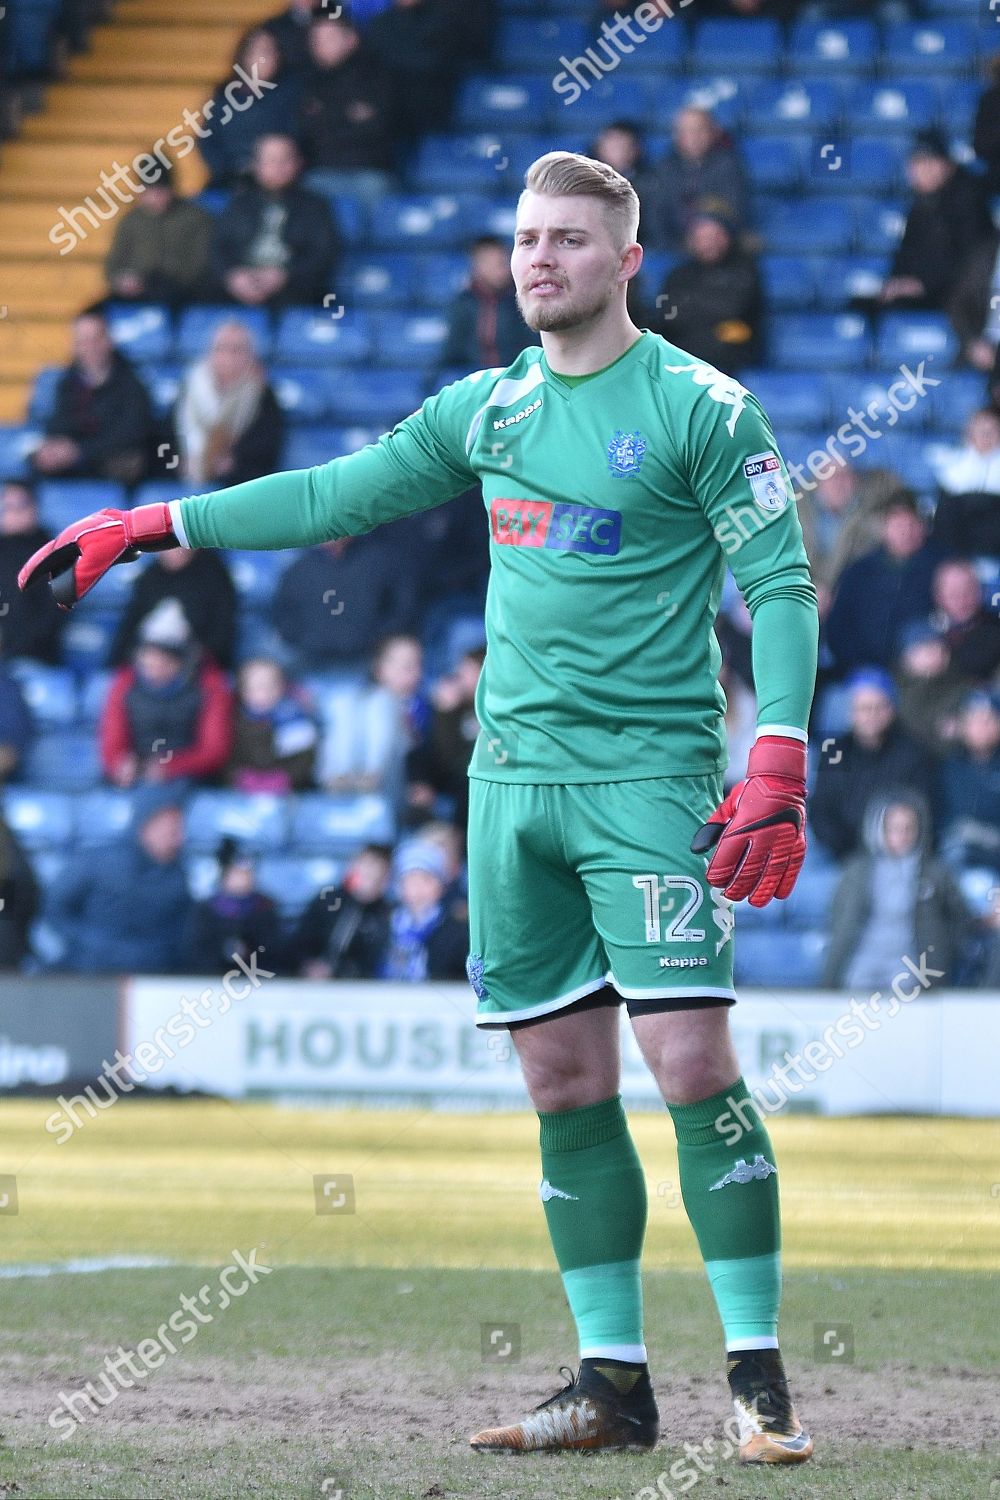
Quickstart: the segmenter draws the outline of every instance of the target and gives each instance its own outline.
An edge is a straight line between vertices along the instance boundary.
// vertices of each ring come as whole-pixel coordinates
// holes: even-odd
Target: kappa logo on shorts
[[[617,554],[621,546],[622,514],[617,511],[576,504],[529,500],[525,498],[496,497],[492,500],[490,510],[492,540],[501,544],[610,555]]]
[[[484,960],[480,955],[469,953],[466,962],[466,971],[469,982],[479,1001],[486,1001],[489,997],[489,993],[484,981]]]

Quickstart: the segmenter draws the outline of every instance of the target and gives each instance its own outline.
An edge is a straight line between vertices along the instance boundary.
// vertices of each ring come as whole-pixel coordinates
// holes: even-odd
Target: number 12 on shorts
[[[679,875],[664,875],[660,885],[660,877],[654,873],[632,876],[632,885],[642,892],[647,943],[674,942],[702,942],[706,937],[705,929],[689,926],[690,921],[702,905],[704,898],[702,886],[692,878]],[[663,893],[676,892],[662,909],[660,900],[661,888]],[[662,917],[671,914],[671,920],[664,926]]]

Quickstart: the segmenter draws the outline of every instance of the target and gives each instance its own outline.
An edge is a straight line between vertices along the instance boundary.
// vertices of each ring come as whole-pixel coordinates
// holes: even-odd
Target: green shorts
[[[489,1026],[531,1020],[574,1004],[610,984],[632,1011],[682,1009],[685,1002],[733,1003],[733,904],[705,880],[706,858],[689,852],[690,839],[722,799],[721,774],[575,785],[526,785],[470,779],[469,843],[470,981],[478,997],[477,1024]]]

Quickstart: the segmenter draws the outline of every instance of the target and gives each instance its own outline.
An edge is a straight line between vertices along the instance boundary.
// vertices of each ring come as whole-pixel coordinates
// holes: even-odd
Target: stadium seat
[[[841,201],[812,198],[795,200],[759,199],[756,218],[759,232],[769,253],[798,254],[806,245],[813,254],[842,254],[850,250],[853,233],[853,220],[850,208]]]
[[[29,456],[40,443],[45,434],[37,424],[27,425],[0,425],[0,481],[29,479],[30,475]]]
[[[808,130],[814,134],[830,129],[839,122],[845,96],[843,88],[838,82],[811,78],[784,81],[752,80],[742,94],[742,127],[748,131]]]
[[[890,82],[857,81],[851,88],[846,100],[845,115],[854,130],[862,132],[904,133],[908,135],[937,123],[940,104],[938,91],[930,81],[901,79]]]
[[[503,17],[497,30],[494,55],[500,69],[536,69],[554,72],[562,65],[563,54],[572,60],[583,52],[592,39],[589,29],[583,21],[569,17],[519,17]]]
[[[734,951],[736,984],[746,986],[758,986],[771,989],[815,987],[819,983],[827,940],[825,934],[817,929],[780,932],[773,930],[750,931],[740,936]],[[742,913],[742,909],[737,917],[737,931]]]
[[[63,372],[63,366],[45,366],[38,371],[33,384],[27,412],[29,422],[44,425],[54,409],[56,397],[56,389]]]
[[[848,308],[853,298],[873,298],[877,295],[888,272],[889,258],[884,256],[856,256],[830,257],[819,263],[817,282],[818,298],[821,308],[833,311]]]
[[[794,191],[798,188],[806,166],[807,156],[803,140],[787,135],[760,135],[749,138],[744,142],[742,154],[754,189],[773,192]]]
[[[231,837],[254,851],[277,850],[283,848],[287,840],[288,828],[288,800],[271,794],[242,794],[237,792],[204,790],[193,793],[186,810],[186,842],[189,848],[215,850],[223,838]]]
[[[858,74],[874,72],[878,51],[878,30],[873,22],[862,19],[847,19],[840,21],[812,22],[803,20],[792,27],[786,56],[789,69],[795,76],[812,73],[831,74]]]
[[[82,516],[106,507],[127,508],[128,502],[125,487],[111,480],[44,480],[37,485],[40,521],[54,532],[58,532]]]
[[[703,20],[695,25],[692,49],[689,58],[689,68],[695,73],[727,72],[735,67],[740,74],[751,73],[771,74],[777,71],[783,52],[781,28],[777,22],[765,19],[740,19]]]
[[[345,303],[365,309],[409,306],[417,295],[416,276],[417,259],[408,252],[373,254],[355,253],[346,258],[338,277],[345,282]]]
[[[553,93],[550,77],[514,75],[502,77],[476,75],[468,78],[460,85],[456,101],[455,122],[457,128],[473,130],[522,130],[526,122],[537,123],[544,119],[552,107]]]
[[[829,402],[825,383],[812,372],[780,371],[761,369],[742,371],[741,382],[755,395],[774,425],[798,428],[820,427],[828,420]]]
[[[798,311],[811,309],[817,300],[817,282],[822,281],[828,262],[816,262],[805,256],[767,255],[761,258],[759,268],[767,306],[774,311]]]
[[[469,260],[465,251],[438,251],[424,253],[410,257],[413,265],[413,302],[430,307],[447,307],[458,293],[467,285],[469,276]]]
[[[91,726],[96,725],[101,715],[113,675],[112,670],[100,670],[89,673],[80,684],[79,696],[80,716],[83,723]]]
[[[298,554],[293,551],[229,551],[224,554],[225,561],[242,605],[251,610],[266,608],[270,603],[281,575]]]
[[[156,415],[161,418],[168,416],[172,410],[180,391],[184,370],[182,365],[169,362],[142,363],[138,366],[138,372],[150,396]]]
[[[687,60],[688,47],[686,27],[678,22],[676,11],[674,17],[668,17],[656,30],[647,32],[642,43],[637,42],[633,53],[624,55],[620,70],[627,71],[638,69],[649,70],[655,79],[679,73]],[[597,56],[606,56],[606,50],[602,47]]]
[[[73,725],[77,716],[77,690],[74,675],[64,667],[44,665],[28,659],[19,658],[8,661],[8,670],[18,683],[24,700],[37,727],[42,730]]]
[[[784,903],[788,926],[799,928],[824,928],[829,923],[833,896],[839,882],[841,873],[836,865],[811,858],[811,848],[793,890]]]
[[[890,136],[880,138],[853,134],[833,143],[822,143],[813,150],[811,165],[811,182],[825,192],[865,193],[875,195],[892,194],[905,186],[904,175],[908,141]],[[829,144],[834,144],[834,151],[822,157]]]
[[[350,380],[340,381],[331,392],[331,413],[335,421],[346,426],[377,426],[383,431],[418,408],[422,400],[423,384],[418,373],[410,371],[370,370],[360,369],[352,373]]]
[[[60,643],[60,662],[75,673],[85,675],[105,667],[121,617],[120,611],[94,609],[81,613],[82,605],[78,605],[64,628]],[[99,596],[99,589],[93,592]]]
[[[161,304],[118,304],[110,304],[106,314],[110,334],[115,345],[132,361],[166,359],[172,352],[172,333],[169,309]]]
[[[74,832],[74,800],[69,794],[18,786],[8,786],[3,792],[2,797],[5,820],[26,850],[59,849],[70,847]]]
[[[867,363],[870,341],[866,320],[861,316],[849,313],[839,314],[779,314],[769,321],[768,345],[773,363],[779,368],[796,368],[820,371],[831,369],[854,369]]]
[[[379,362],[387,367],[404,366],[425,369],[437,363],[447,332],[447,320],[442,314],[429,311],[411,316],[400,315],[381,324],[376,341],[376,353]]]
[[[34,786],[52,791],[71,792],[87,790],[98,785],[102,776],[96,738],[92,731],[71,731],[63,728],[55,732],[38,735],[31,743],[25,756],[22,768],[23,776]]]
[[[281,467],[285,470],[307,469],[323,465],[341,455],[338,449],[338,430],[326,424],[296,427],[286,435],[283,445]]]
[[[109,787],[103,787],[85,793],[76,799],[75,844],[82,847],[100,846],[112,843],[121,837],[134,823],[135,807],[133,793]]]
[[[887,369],[922,360],[934,361],[935,369],[927,373],[947,379],[951,375],[947,371],[957,352],[957,338],[946,313],[928,312],[892,312],[885,314],[881,320],[876,341],[876,358],[879,365]]]
[[[278,367],[272,371],[271,382],[277,401],[291,423],[317,422],[328,414],[328,398],[325,384],[316,378],[317,371],[313,368],[301,368]]]
[[[371,334],[368,314],[360,310],[343,310],[343,316],[336,315],[338,309],[331,304],[331,311],[313,311],[307,308],[290,308],[281,315],[274,340],[274,358],[282,364],[299,365],[315,360],[329,365],[356,364],[367,359],[371,351]]]
[[[391,807],[385,798],[372,794],[350,797],[337,797],[316,793],[297,797],[292,814],[292,842],[297,852],[339,856],[351,853],[366,842],[393,842],[395,831]]]
[[[249,328],[254,337],[258,353],[265,361],[270,355],[270,327],[268,315],[263,309],[217,305],[188,307],[180,314],[173,353],[177,359],[187,361],[204,357],[219,323],[235,321]]]
[[[956,20],[914,21],[893,23],[884,28],[881,66],[884,76],[904,76],[915,74],[935,73],[945,77],[968,76],[975,60],[975,28]]]
[[[938,386],[929,390],[927,394],[928,417],[930,425],[951,436],[958,434],[971,414],[984,404],[985,397],[982,374],[971,370],[952,370]]]
[[[983,90],[982,85],[974,80],[953,79],[941,81],[939,86],[941,99],[940,123],[950,141],[970,141],[972,133],[976,109]]]
[[[680,86],[669,78],[653,77],[620,70],[592,82],[574,99],[572,93],[551,92],[548,117],[554,130],[565,132],[586,131],[592,135],[611,120],[624,118],[651,125],[666,121],[677,106]]]
[[[308,903],[323,890],[332,891],[342,877],[343,865],[328,857],[269,856],[260,860],[257,869],[257,884],[259,889],[275,901],[284,917],[297,917]]]
[[[421,140],[408,172],[409,184],[416,193],[447,192],[492,192],[504,180],[508,159],[499,134],[429,134]]]
[[[919,493],[932,494],[936,491],[936,478],[927,456],[927,441],[924,435],[904,433],[897,430],[885,432],[878,443],[870,443],[865,452],[854,461],[859,468],[887,467],[896,471],[905,484]]]
[[[516,220],[516,201],[507,198],[490,201],[469,199],[463,204],[463,241],[470,241],[478,235],[492,234],[512,244]]]
[[[466,237],[466,220],[462,210],[467,207],[460,196],[453,194],[411,194],[388,195],[379,201],[372,212],[372,242],[380,248],[447,249],[458,248]]]
[[[901,238],[905,226],[906,212],[898,203],[869,198],[856,198],[847,204],[854,222],[854,250],[861,255],[886,255],[894,252]]]

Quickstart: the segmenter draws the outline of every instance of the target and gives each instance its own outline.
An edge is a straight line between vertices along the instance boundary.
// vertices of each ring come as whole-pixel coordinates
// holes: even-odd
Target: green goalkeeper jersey
[[[468,774],[490,780],[565,784],[699,774],[725,766],[724,695],[718,680],[721,655],[713,628],[728,563],[754,620],[753,657],[760,729],[803,739],[816,675],[817,607],[787,472],[763,409],[739,383],[646,330],[615,363],[581,383],[568,383],[552,372],[540,348],[525,349],[509,368],[479,371],[446,387],[375,444],[319,467],[269,477],[171,505],[177,535],[190,547],[287,548],[365,532],[383,522],[437,505],[480,481],[491,538],[491,572],[486,609],[487,656],[475,700],[480,729]]]

